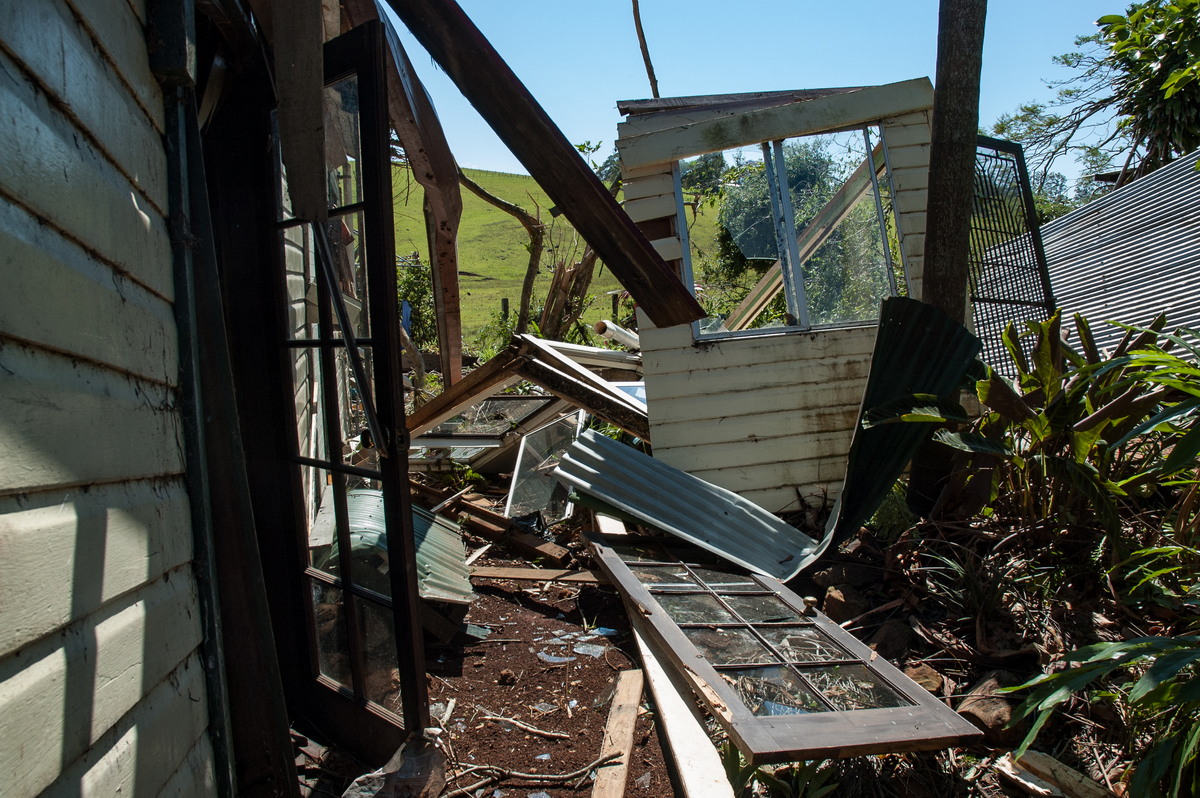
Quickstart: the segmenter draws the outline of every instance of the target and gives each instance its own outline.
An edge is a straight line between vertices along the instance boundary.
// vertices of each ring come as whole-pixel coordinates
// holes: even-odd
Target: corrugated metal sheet
[[[1054,294],[1065,313],[1081,313],[1090,321],[1099,347],[1112,348],[1124,334],[1120,329],[1101,322],[1109,320],[1145,326],[1160,312],[1166,311],[1168,328],[1200,325],[1200,173],[1194,168],[1200,156],[1199,150],[1040,228],[1042,233]]]
[[[663,463],[636,450],[589,430],[584,432],[564,456],[554,474],[560,481],[669,533],[674,534],[745,567],[786,581],[796,575],[807,562],[805,557],[818,547],[813,539],[740,496]]]
[[[415,541],[420,598],[427,600],[465,604],[473,600],[475,596],[470,584],[462,540],[457,525],[413,505],[412,516]],[[347,492],[348,519],[352,537],[357,537],[364,543],[386,552],[386,528],[384,524],[383,495],[380,490],[361,489]]]

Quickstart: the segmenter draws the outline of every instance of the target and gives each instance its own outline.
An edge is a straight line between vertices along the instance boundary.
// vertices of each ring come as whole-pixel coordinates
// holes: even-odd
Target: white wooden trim
[[[681,259],[683,255],[682,241],[677,237],[671,237],[652,241],[651,244],[662,259],[668,262]]]
[[[660,195],[673,194],[674,190],[674,182],[671,173],[658,173],[650,176],[624,180],[622,188],[622,195],[625,201]]]
[[[642,222],[667,217],[674,217],[677,210],[677,200],[674,193],[666,194],[627,201],[624,205],[625,211],[634,222]]]
[[[617,145],[623,165],[632,168],[673,161],[705,153],[790,137],[828,131],[932,107],[932,87],[927,77],[911,80],[739,114],[731,119],[720,118],[617,140]]]

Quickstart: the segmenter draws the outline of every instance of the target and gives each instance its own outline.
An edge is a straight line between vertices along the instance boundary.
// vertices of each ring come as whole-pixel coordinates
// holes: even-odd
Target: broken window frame
[[[683,556],[703,562],[712,557],[681,541],[633,536],[589,535],[601,568],[625,599],[632,620],[664,660],[684,679],[753,765],[945,748],[979,736],[978,730],[826,616],[806,606],[804,600],[772,577],[720,566],[723,571],[742,573],[761,590],[749,592],[728,590],[729,594],[776,596],[805,621],[848,655],[844,660],[829,660],[829,665],[859,665],[910,704],[906,706],[815,712],[803,714],[755,715],[711,662],[699,651],[681,627],[667,613],[651,591],[637,577],[613,547],[655,543],[676,559],[639,561],[639,565],[658,564],[686,568]],[[740,619],[736,623],[688,624],[688,628],[754,628]],[[724,595],[708,588],[659,590],[658,595],[700,593]],[[794,674],[806,670],[793,664],[771,663]],[[723,666],[724,671],[747,665]],[[798,626],[793,620],[781,625]]]
[[[875,318],[811,324],[804,282],[804,266],[844,221],[850,209],[870,195],[874,205],[889,292],[883,297],[900,295],[896,270],[904,267],[893,260],[887,225],[889,211],[898,226],[897,210],[891,200],[894,195],[884,129],[878,122],[868,121],[849,126],[837,132],[861,131],[864,140],[866,156],[860,165],[802,230],[784,220],[795,219],[789,191],[779,191],[779,186],[787,184],[783,147],[785,141],[811,138],[822,133],[800,134],[783,139],[759,142],[765,164],[777,242],[778,260],[751,289],[729,318],[744,315],[743,324],[731,329],[704,330],[703,319],[692,323],[694,341],[710,341],[866,326],[877,322]],[[673,164],[676,206],[675,225],[681,241],[681,271],[684,282],[695,293],[695,283],[684,193],[682,189],[680,162]],[[747,327],[780,291],[784,294],[790,321],[787,325],[758,328]],[[835,207],[852,182],[866,180],[865,192],[845,203],[842,209]],[[835,218],[823,228],[819,223],[831,211]],[[904,290],[909,293],[908,276],[904,271]],[[800,240],[806,240],[803,254]],[[875,169],[864,168],[873,162]]]

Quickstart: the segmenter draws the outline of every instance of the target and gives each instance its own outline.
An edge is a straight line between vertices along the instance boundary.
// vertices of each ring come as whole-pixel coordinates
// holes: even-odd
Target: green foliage
[[[796,763],[779,768],[759,767],[749,764],[729,739],[717,746],[722,764],[735,796],[765,795],[769,798],[824,798],[838,788],[839,784],[830,780],[836,775],[835,769],[825,760]]]
[[[1015,756],[1022,755],[1057,708],[1075,695],[1099,684],[1126,703],[1136,714],[1139,724],[1152,733],[1152,741],[1138,762],[1129,785],[1129,794],[1141,796],[1192,796],[1200,794],[1200,761],[1196,760],[1200,744],[1200,681],[1195,670],[1200,659],[1200,635],[1175,637],[1149,636],[1118,642],[1102,643],[1078,649],[1065,658],[1066,669],[1054,673],[1044,674],[1012,690],[1031,689],[1015,716],[1014,721],[1036,714],[1036,718]]]
[[[421,349],[436,349],[438,344],[436,314],[433,297],[430,267],[418,258],[400,257],[398,261],[397,294],[400,300],[408,302],[410,307],[410,334],[415,344]]]
[[[1200,22],[1200,0],[1149,0],[1129,6],[1125,15],[1108,15],[1098,20],[1099,32],[1075,40],[1080,50],[1055,57],[1055,63],[1075,70],[1074,77],[1048,84],[1058,92],[1050,103],[1025,103],[1015,113],[1002,116],[992,128],[995,135],[1024,143],[1034,168],[1044,177],[1050,174],[1055,158],[1071,153],[1081,156],[1086,173],[1095,173],[1114,166],[1131,165],[1130,176],[1144,174],[1200,146]],[[1084,189],[1085,196],[1096,189]]]

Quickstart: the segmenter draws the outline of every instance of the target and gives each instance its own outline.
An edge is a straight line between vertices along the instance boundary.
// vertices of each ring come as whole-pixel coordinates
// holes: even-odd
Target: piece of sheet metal
[[[566,452],[554,474],[560,481],[664,531],[674,534],[733,562],[784,581],[794,577],[809,561],[807,557],[817,549],[816,541],[743,497],[672,467],[589,429]]]

